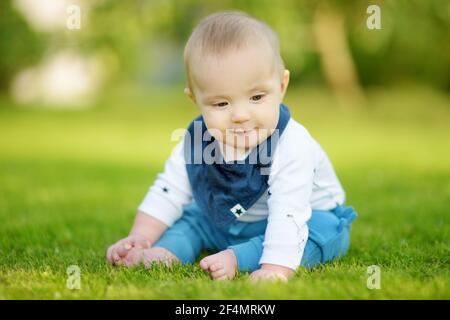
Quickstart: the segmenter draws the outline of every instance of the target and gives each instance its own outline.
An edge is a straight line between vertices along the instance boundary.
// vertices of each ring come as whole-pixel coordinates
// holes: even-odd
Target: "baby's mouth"
[[[251,128],[253,129],[231,129],[230,131],[234,134],[239,136],[243,136],[251,134],[255,129],[256,128]]]

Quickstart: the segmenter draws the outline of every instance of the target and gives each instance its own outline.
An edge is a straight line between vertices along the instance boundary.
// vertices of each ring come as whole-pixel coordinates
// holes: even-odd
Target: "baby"
[[[113,265],[135,266],[140,264],[163,263],[169,266],[175,262],[194,263],[202,250],[217,252],[201,259],[199,266],[215,280],[233,279],[238,271],[249,271],[251,280],[277,279],[286,280],[293,275],[299,266],[310,268],[344,255],[348,251],[351,224],[357,214],[352,207],[345,206],[345,193],[326,154],[305,128],[291,117],[288,107],[282,103],[289,81],[289,71],[285,69],[280,53],[277,35],[268,25],[241,12],[220,12],[207,17],[195,28],[186,45],[184,55],[188,84],[185,93],[198,107],[201,113],[191,124],[165,164],[164,172],[159,174],[140,206],[130,235],[108,248],[107,259]]]

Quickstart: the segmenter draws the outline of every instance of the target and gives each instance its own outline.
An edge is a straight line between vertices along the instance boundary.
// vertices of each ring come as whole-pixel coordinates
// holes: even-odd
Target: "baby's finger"
[[[115,263],[116,266],[123,266],[124,264],[122,260],[120,259],[118,260],[116,260]]]
[[[123,247],[127,250],[131,249],[132,248],[132,244],[129,243],[131,242],[127,242],[125,243],[124,243]]]
[[[109,254],[111,261],[114,261],[114,256],[116,252],[117,244],[111,246],[110,247],[108,250],[109,250]]]
[[[262,277],[261,272],[256,271],[251,274],[250,273],[249,280],[252,282],[256,282],[260,281]]]
[[[109,250],[110,250],[109,254],[109,258],[112,264],[114,265],[116,261],[120,259],[120,257],[117,253],[118,244],[111,246]]]
[[[288,282],[288,278],[285,276],[281,274],[277,274],[276,276],[272,278],[275,281]]]
[[[116,265],[118,265],[118,262],[122,260],[121,259],[119,255],[115,252],[113,254],[113,263]]]
[[[118,256],[123,258],[124,257],[126,256],[128,252],[131,247],[128,243],[124,243],[122,244],[117,246],[116,251],[115,251],[118,255]]]
[[[125,266],[129,267],[133,267],[138,265],[141,261],[143,252],[140,250],[133,250],[129,252],[129,253],[122,261],[124,262]]]

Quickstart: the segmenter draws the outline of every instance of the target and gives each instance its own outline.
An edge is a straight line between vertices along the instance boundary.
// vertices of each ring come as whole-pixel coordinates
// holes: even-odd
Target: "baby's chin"
[[[256,130],[247,136],[239,136],[229,135],[222,143],[245,152],[252,149],[266,140],[271,134],[273,130]]]
[[[238,155],[240,154],[247,153],[258,145],[258,141],[256,139],[255,141],[251,141],[247,142],[240,141],[236,143],[224,143],[228,146],[233,148]]]

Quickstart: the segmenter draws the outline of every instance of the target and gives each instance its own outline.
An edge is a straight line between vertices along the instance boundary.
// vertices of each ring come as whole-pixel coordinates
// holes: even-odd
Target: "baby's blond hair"
[[[208,53],[217,56],[226,53],[228,50],[241,48],[256,40],[265,40],[273,52],[275,67],[279,69],[281,77],[284,68],[284,64],[280,54],[280,47],[277,34],[265,23],[242,12],[236,11],[223,11],[206,17],[196,27],[188,40],[184,50],[184,60],[187,77],[188,85],[192,90],[191,74],[191,65],[193,57],[198,57]]]

